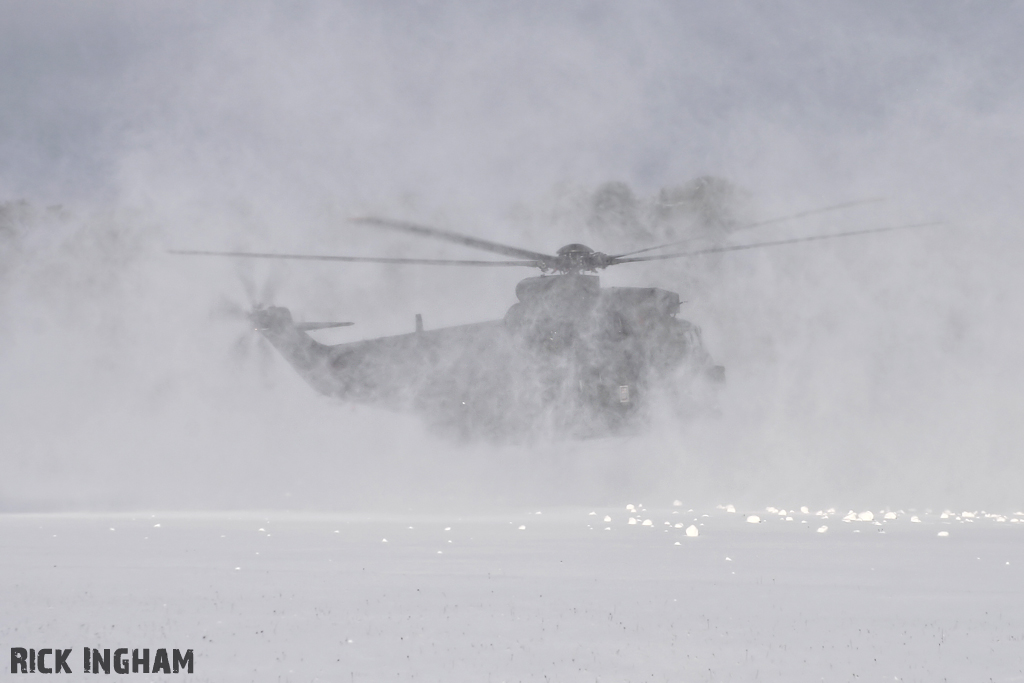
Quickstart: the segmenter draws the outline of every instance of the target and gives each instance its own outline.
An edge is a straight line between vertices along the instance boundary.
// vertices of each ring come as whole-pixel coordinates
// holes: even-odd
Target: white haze
[[[30,202],[0,248],[0,509],[194,508],[413,509],[526,504],[603,504],[643,495],[754,505],[997,507],[1022,504],[1024,276],[1020,275],[1024,86],[1020,3],[525,3],[3,2],[0,40],[0,200]],[[642,198],[702,175],[725,177],[749,193],[753,218],[766,218],[854,199],[885,196],[886,202],[751,232],[742,239],[775,238],[940,219],[946,227],[725,255],[710,263],[620,267],[603,275],[605,284],[660,285],[684,294],[683,316],[702,325],[709,350],[729,373],[718,419],[656,422],[645,437],[514,446],[454,443],[429,433],[416,418],[322,399],[276,357],[265,375],[257,363],[239,365],[229,352],[241,330],[209,316],[223,296],[242,301],[235,262],[170,257],[167,248],[475,257],[471,252],[349,225],[344,217],[367,212],[414,219],[548,252],[582,238],[564,199],[610,180],[627,181]],[[282,281],[277,300],[305,318],[355,320],[357,327],[317,334],[331,343],[410,331],[417,311],[431,327],[502,317],[524,272],[320,264],[252,265],[251,276]]]

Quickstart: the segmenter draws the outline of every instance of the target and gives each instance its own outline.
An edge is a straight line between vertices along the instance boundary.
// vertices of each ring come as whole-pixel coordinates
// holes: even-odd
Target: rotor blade
[[[262,306],[266,306],[271,305],[276,297],[277,290],[280,288],[281,280],[281,275],[280,271],[275,269],[268,276],[264,281],[260,293],[260,299],[258,303]]]
[[[870,199],[857,200],[780,217],[765,220],[739,226],[730,231],[734,232],[795,219],[817,214],[830,212],[864,204],[882,202],[886,198],[868,198]],[[682,245],[697,240],[701,237],[690,237],[682,240],[645,248],[619,255],[613,258],[629,256],[669,247]]]
[[[257,288],[253,278],[250,266],[239,266],[237,270],[243,293],[250,307],[255,306],[258,302]]]
[[[398,230],[413,234],[442,240],[506,256],[522,258],[552,264],[557,262],[557,257],[550,255],[523,249],[469,236],[454,232],[407,222],[373,217],[355,217],[350,219],[351,222]]]
[[[210,312],[210,318],[240,320],[248,318],[249,312],[246,308],[235,302],[225,298],[221,299]]]
[[[274,363],[274,355],[270,343],[264,338],[260,337],[256,343],[259,364],[261,373],[265,379],[269,377]]]
[[[251,352],[253,341],[252,334],[248,332],[239,335],[231,347],[230,354],[233,360],[237,362],[245,362],[248,358]]]
[[[355,262],[394,264],[423,265],[455,265],[478,266],[513,266],[546,267],[546,261],[483,261],[439,259],[421,259],[366,257],[309,255],[264,253],[181,250],[168,250],[168,253],[179,255],[197,255],[248,258],[292,260]]]
[[[864,204],[875,203],[886,201],[885,197],[876,197],[846,202],[817,209],[809,210],[785,216],[760,221],[737,227],[733,230],[743,230],[755,227],[802,218],[807,216],[830,212]]]
[[[614,259],[619,259],[625,257],[674,246],[678,246],[695,241],[703,238],[699,237],[690,237],[685,239],[659,245],[649,247],[617,255],[611,257]]]
[[[311,322],[307,323],[295,323],[295,328],[302,331],[316,330],[334,328],[354,325],[354,322]]]
[[[943,224],[942,220],[931,222],[838,233],[750,244],[710,248],[687,252],[679,252],[646,257],[628,258],[614,258],[610,265],[623,263],[662,260],[713,253],[736,251],[764,247],[775,246],[861,235],[913,228],[932,226]]]

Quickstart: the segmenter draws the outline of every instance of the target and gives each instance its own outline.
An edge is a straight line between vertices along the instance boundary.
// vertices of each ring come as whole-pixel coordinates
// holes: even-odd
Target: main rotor
[[[422,259],[354,256],[183,250],[171,250],[170,253],[185,255],[201,255],[262,259],[350,262],[417,265],[503,267],[535,267],[546,273],[569,275],[594,272],[619,264],[684,258],[705,254],[735,251],[877,233],[903,229],[935,225],[939,222],[920,223],[746,244],[721,246],[693,250],[673,251],[641,256],[648,252],[679,247],[693,240],[688,239],[647,247],[627,253],[609,255],[579,243],[565,245],[552,254],[525,249],[434,227],[409,222],[377,217],[357,217],[350,220],[355,223],[402,232],[458,244],[475,249],[514,258],[509,260]],[[853,202],[743,226],[747,228],[846,207],[860,202]]]
[[[594,272],[614,264],[614,257],[603,253],[597,252],[583,244],[573,243],[560,248],[556,253],[558,261],[553,270],[563,274],[577,274],[585,272]]]

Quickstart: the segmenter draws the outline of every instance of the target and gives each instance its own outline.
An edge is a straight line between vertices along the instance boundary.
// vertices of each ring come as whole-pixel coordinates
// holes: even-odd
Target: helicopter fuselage
[[[256,326],[308,383],[324,395],[421,413],[433,423],[467,434],[512,437],[544,427],[573,436],[613,433],[635,423],[654,393],[676,394],[690,383],[722,378],[723,368],[714,365],[702,344],[699,327],[676,316],[680,305],[678,294],[657,288],[601,288],[597,275],[563,274],[526,278],[516,287],[517,301],[503,319],[336,345],[320,344],[294,324],[289,310],[273,306],[258,313]]]

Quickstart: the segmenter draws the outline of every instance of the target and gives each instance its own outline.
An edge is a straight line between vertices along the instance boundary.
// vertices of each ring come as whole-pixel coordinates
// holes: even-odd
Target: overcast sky
[[[0,89],[0,191],[61,201],[101,193],[138,201],[171,183],[189,199],[246,192],[254,183],[305,193],[307,200],[335,198],[339,192],[375,196],[390,192],[443,193],[439,203],[470,202],[482,193],[509,202],[561,181],[600,181],[612,176],[652,188],[703,173],[718,173],[765,190],[783,191],[828,171],[832,183],[868,187],[897,182],[917,185],[915,174],[927,173],[929,184],[954,193],[966,170],[1009,189],[1021,145],[1015,120],[1022,102],[1021,49],[1017,34],[1024,11],[1020,2],[704,3],[355,3],[3,2]]]

